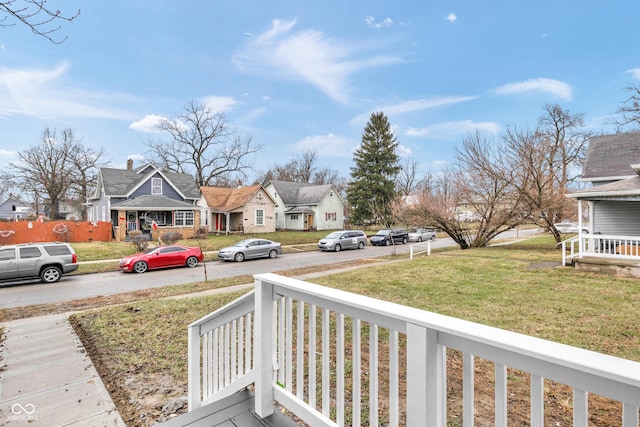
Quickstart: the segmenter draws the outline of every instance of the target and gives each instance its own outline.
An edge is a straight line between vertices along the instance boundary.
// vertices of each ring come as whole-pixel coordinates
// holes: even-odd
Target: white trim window
[[[194,211],[175,211],[174,224],[176,226],[194,226]]]
[[[151,194],[154,195],[162,195],[162,179],[160,178],[152,178],[151,181]]]
[[[255,225],[258,226],[264,226],[265,224],[265,213],[264,209],[260,208],[256,208],[255,213]]]

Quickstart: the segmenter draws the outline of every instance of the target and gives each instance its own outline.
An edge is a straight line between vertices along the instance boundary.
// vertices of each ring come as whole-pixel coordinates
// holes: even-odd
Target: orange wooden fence
[[[41,242],[58,241],[76,243],[80,242],[99,241],[112,241],[112,223],[106,222],[70,221],[57,220],[44,222],[32,221],[4,222],[0,222],[0,244],[4,245],[33,242]]]

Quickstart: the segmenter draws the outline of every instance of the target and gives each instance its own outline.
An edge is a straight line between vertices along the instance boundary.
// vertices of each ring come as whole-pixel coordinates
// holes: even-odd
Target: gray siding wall
[[[592,226],[593,232],[599,232],[602,234],[608,234],[634,236],[640,236],[640,202],[606,201],[597,201],[593,203]]]

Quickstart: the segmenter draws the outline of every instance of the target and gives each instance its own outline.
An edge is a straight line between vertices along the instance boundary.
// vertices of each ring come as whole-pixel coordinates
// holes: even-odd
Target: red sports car
[[[203,262],[204,256],[200,248],[178,245],[172,245],[168,246],[161,246],[150,249],[144,252],[122,258],[119,265],[121,271],[126,272],[144,273],[148,270],[186,266],[192,268],[197,266],[199,262]]]

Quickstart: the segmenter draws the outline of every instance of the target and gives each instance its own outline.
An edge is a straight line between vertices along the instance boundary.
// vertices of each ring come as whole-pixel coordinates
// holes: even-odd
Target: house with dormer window
[[[202,209],[198,204],[201,198],[201,193],[193,177],[188,174],[162,171],[152,164],[147,164],[137,168],[133,168],[133,160],[128,160],[127,169],[100,168],[97,187],[92,197],[87,200],[88,214],[89,221],[112,221],[116,239],[125,241],[132,230],[139,230],[150,235],[153,240],[165,232],[173,231],[178,232],[185,238],[192,237],[200,226],[200,214]]]

